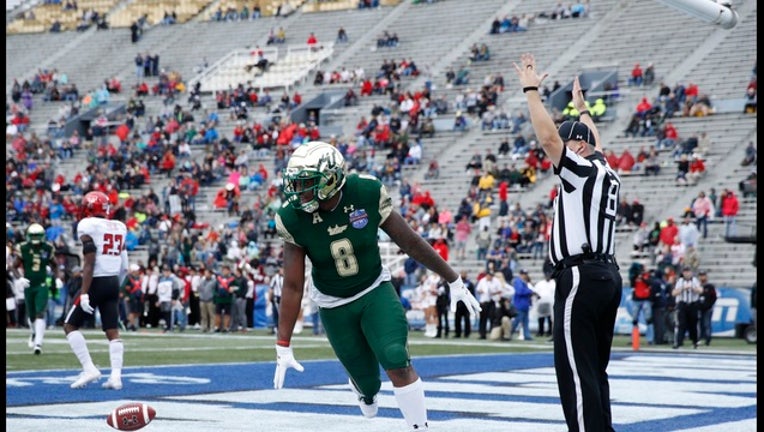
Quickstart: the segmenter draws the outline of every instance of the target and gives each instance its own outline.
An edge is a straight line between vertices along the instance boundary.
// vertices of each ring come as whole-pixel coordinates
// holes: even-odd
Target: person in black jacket
[[[654,331],[654,344],[659,345],[667,344],[666,338],[667,324],[667,301],[666,284],[660,271],[656,269],[653,272],[650,282],[652,297],[652,312]]]
[[[699,307],[700,311],[699,324],[700,322],[700,334],[699,339],[704,341],[705,345],[710,345],[712,336],[712,324],[711,320],[713,312],[714,305],[717,299],[717,295],[715,285],[709,282],[706,270],[700,270],[698,273],[698,277],[703,289],[703,293],[701,294]]]
[[[441,279],[437,287],[436,307],[438,320],[436,338],[448,338],[450,329],[448,316],[450,303],[450,290],[447,282],[441,278]],[[465,287],[467,286],[465,282]]]
[[[458,303],[454,318],[454,326],[455,338],[461,338],[463,333],[464,338],[469,338],[471,331],[471,327],[472,318],[468,309],[462,303]],[[460,274],[468,291],[474,296],[475,294],[475,283],[467,277],[467,271],[462,270]]]

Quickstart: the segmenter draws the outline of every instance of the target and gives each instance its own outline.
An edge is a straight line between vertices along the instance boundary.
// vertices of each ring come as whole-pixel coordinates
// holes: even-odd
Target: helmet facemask
[[[45,236],[45,230],[40,224],[34,223],[28,227],[27,232],[27,238],[29,242],[35,245],[41,244]]]
[[[319,207],[319,202],[329,200],[344,186],[344,158],[335,148],[327,143],[308,143],[294,152],[284,173],[284,192],[290,205],[294,208],[310,213],[315,212]]]

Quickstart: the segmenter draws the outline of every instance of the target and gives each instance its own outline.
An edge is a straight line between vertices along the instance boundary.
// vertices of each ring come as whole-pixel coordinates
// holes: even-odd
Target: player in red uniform
[[[102,385],[105,388],[118,390],[122,388],[121,373],[124,349],[118,327],[119,318],[118,305],[120,287],[128,271],[128,259],[125,243],[127,231],[125,224],[120,221],[109,220],[109,198],[102,192],[93,191],[86,194],[82,202],[84,218],[77,224],[77,234],[82,244],[83,262],[83,279],[80,292],[75,295],[74,305],[67,314],[64,323],[64,331],[72,350],[82,365],[83,370],[79,377],[71,384],[71,388],[80,388],[100,378],[102,373],[95,366],[91,358],[84,335],[79,330],[84,320],[98,308],[100,313],[102,326],[108,340],[111,371],[109,379]]]

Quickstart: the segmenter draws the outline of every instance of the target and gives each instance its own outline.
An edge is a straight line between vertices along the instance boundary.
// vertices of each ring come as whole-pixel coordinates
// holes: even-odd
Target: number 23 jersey
[[[331,296],[343,298],[351,297],[371,286],[381,273],[382,266],[378,242],[378,228],[392,212],[392,201],[383,184],[373,176],[352,174],[346,178],[341,198],[336,208],[332,211],[317,210],[314,214],[296,210],[287,203],[279,209],[276,218],[276,227],[281,238],[304,249],[312,264],[312,279],[317,290]]]
[[[77,234],[80,238],[84,235],[89,235],[93,240],[96,247],[96,257],[93,277],[114,276],[119,275],[122,261],[121,254],[125,248],[125,244],[127,229],[124,223],[120,221],[94,217],[88,217],[81,220],[77,226]]]

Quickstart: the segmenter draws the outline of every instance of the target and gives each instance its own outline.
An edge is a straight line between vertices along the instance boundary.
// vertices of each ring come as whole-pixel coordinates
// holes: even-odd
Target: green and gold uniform
[[[313,266],[312,277],[316,288],[325,295],[340,298],[349,298],[370,287],[383,271],[378,243],[378,227],[392,212],[392,202],[383,185],[374,177],[362,175],[349,175],[342,190],[343,195],[336,209],[332,212],[318,211],[310,213],[294,209],[286,203],[279,211],[276,221],[279,234],[286,241],[297,245],[304,249]]]
[[[37,316],[42,316],[47,309],[50,287],[47,281],[47,265],[54,265],[54,248],[49,242],[42,242],[38,244],[33,244],[29,241],[20,243],[17,247],[17,255],[21,258],[24,271],[24,277],[30,281],[29,287],[25,289],[25,300],[27,315],[32,319]]]
[[[378,228],[393,211],[392,201],[383,184],[373,176],[352,174],[346,177],[346,182],[341,191],[342,195],[335,209],[328,211],[319,210],[309,213],[294,208],[287,203],[277,212],[276,223],[278,233],[284,241],[301,247],[310,259],[312,266],[311,274],[314,288],[310,294],[320,309],[319,313],[328,338],[336,354],[360,390],[367,395],[376,394],[380,388],[379,369],[380,363],[385,370],[403,368],[410,365],[410,357],[407,348],[408,324],[403,307],[391,283],[389,270],[382,265],[378,242]]]

